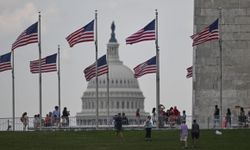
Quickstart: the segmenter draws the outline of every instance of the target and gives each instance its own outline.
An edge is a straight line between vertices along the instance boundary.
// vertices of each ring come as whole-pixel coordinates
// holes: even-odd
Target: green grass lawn
[[[47,132],[49,131],[35,132],[9,132],[5,131],[0,133],[0,150],[177,150],[181,149],[179,138],[179,130],[169,130],[159,131],[153,130],[152,135],[152,141],[144,141],[144,131],[124,131],[124,138],[123,140],[115,136],[114,131],[76,131],[78,132],[70,131],[55,131]],[[223,135],[215,135],[213,130],[202,130],[201,135],[196,148],[192,148],[192,143],[190,135],[188,140],[189,144],[189,149],[206,150],[246,150],[250,149],[250,129],[238,129],[236,130],[223,130]]]

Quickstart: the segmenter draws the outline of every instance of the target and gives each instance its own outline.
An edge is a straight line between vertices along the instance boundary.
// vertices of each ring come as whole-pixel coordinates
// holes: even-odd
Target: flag
[[[94,41],[94,20],[93,20],[85,26],[79,29],[72,33],[68,36],[67,35],[66,39],[68,42],[70,46],[71,47],[72,47],[76,44],[78,43],[85,42]]]
[[[155,40],[156,36],[155,33],[155,20],[153,20],[142,29],[138,31],[130,36],[126,38],[126,44],[132,44],[137,43],[142,41]]]
[[[56,58],[57,60],[57,54],[53,54],[53,55],[48,56],[42,59],[41,60],[41,73],[52,72],[57,71]],[[39,60],[33,60],[35,61],[30,61],[30,72],[33,73],[38,73],[40,72],[39,65]]]
[[[19,47],[27,45],[33,43],[38,43],[38,22],[36,22],[21,33],[16,40],[12,45],[12,50],[13,50]]]
[[[192,46],[195,46],[211,40],[219,39],[219,35],[218,22],[220,20],[216,19],[212,24],[207,27],[202,31],[191,36],[192,40],[193,38],[193,42]]]
[[[146,74],[155,73],[157,72],[156,57],[155,55],[154,57],[153,57],[145,62],[144,62],[140,64],[134,68],[134,74],[135,78],[138,78]]]
[[[104,74],[108,73],[108,67],[106,57],[106,55],[103,56],[97,60],[98,76],[100,76]],[[87,81],[89,81],[94,77],[96,76],[96,63],[95,63],[91,65],[84,70],[85,77]]]
[[[193,68],[191,67],[193,66],[189,67],[185,70],[187,70],[187,73],[186,78],[191,78],[192,76]]]
[[[12,69],[11,64],[11,52],[8,53],[0,56],[0,72],[6,71],[7,70],[11,70]]]

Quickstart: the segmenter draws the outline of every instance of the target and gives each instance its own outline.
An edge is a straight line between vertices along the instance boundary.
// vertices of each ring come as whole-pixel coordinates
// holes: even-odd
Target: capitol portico
[[[112,32],[111,37],[107,45],[107,59],[109,67],[109,98],[108,100],[107,83],[107,74],[98,77],[98,93],[99,108],[98,106],[99,119],[98,121],[100,125],[106,125],[108,120],[110,125],[113,119],[113,116],[119,113],[125,113],[129,121],[129,124],[134,124],[138,122],[135,114],[137,109],[141,110],[140,111],[140,122],[142,123],[149,114],[145,112],[144,107],[144,97],[142,92],[140,89],[138,81],[134,76],[134,74],[132,70],[123,64],[123,63],[119,58],[119,44],[115,36],[115,26],[112,22],[111,28]],[[95,77],[89,81],[86,91],[83,93],[82,100],[82,110],[76,116],[78,125],[94,125],[96,121],[96,82]]]

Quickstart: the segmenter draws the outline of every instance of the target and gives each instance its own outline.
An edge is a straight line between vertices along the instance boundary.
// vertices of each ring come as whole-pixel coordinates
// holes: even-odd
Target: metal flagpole
[[[197,64],[196,66],[197,57],[196,48],[198,47],[193,47],[193,62],[192,67],[193,65],[192,72],[192,90],[193,88],[192,93],[192,107],[193,107],[195,99],[196,99],[196,85],[195,87],[196,81],[196,72]],[[195,118],[197,118],[196,114],[194,117],[194,109],[192,109],[192,120]],[[193,18],[193,26],[195,23],[195,18]],[[196,5],[195,6],[195,1],[193,4],[194,9]],[[195,13],[195,8],[193,11],[194,15]],[[196,27],[195,29],[195,34],[196,32]],[[193,29],[194,31],[194,26]]]
[[[98,124],[99,118],[99,107],[98,92],[98,61],[97,63],[98,59],[98,43],[97,38],[98,40],[97,35],[97,10],[95,10],[95,42],[96,58],[96,129],[98,129],[98,126],[99,122]]]
[[[40,122],[40,128],[41,130],[42,122],[42,81],[41,66],[41,15],[39,11],[39,22],[38,20],[39,28],[39,39],[38,43],[39,51],[39,106]]]
[[[159,127],[160,115],[160,74],[159,53],[158,38],[158,13],[156,8],[155,12],[156,16],[155,21],[155,27],[156,37],[155,41],[156,49],[156,62],[157,66],[156,81],[156,101],[157,117],[158,115],[157,119],[158,119],[157,127]]]
[[[60,69],[60,45],[58,45],[58,73],[57,71],[58,75],[58,102],[59,112],[62,112],[61,111],[61,84]],[[59,117],[60,117],[60,113],[59,113]]]
[[[110,122],[109,123],[110,118],[110,114],[109,101],[109,97],[110,99],[109,94],[109,70],[108,70],[107,77],[107,124],[109,128]],[[109,55],[106,55],[107,59],[107,61],[108,69],[109,69]]]
[[[12,109],[13,113],[12,111],[13,115],[12,113],[13,117],[12,125],[13,127],[13,131],[15,131],[15,83],[14,68],[14,50],[12,50]]]
[[[220,127],[222,127],[222,96],[223,92],[222,91],[222,74],[223,76],[222,72],[223,74],[222,69],[222,60],[223,62],[222,57],[222,38],[220,34],[219,37],[220,35],[219,40],[220,56]],[[218,28],[219,30],[219,34],[221,30],[222,10],[223,9],[219,8],[219,24],[218,22],[219,26]]]

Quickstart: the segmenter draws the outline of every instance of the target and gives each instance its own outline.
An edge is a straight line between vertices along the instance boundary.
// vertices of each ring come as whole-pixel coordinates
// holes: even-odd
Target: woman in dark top
[[[227,127],[231,128],[231,113],[230,108],[227,109],[226,118],[226,122],[225,127]]]
[[[64,120],[62,122],[64,126],[68,126],[69,124],[69,116],[70,114],[68,110],[67,112],[67,107],[64,107],[63,112],[62,119]]]

